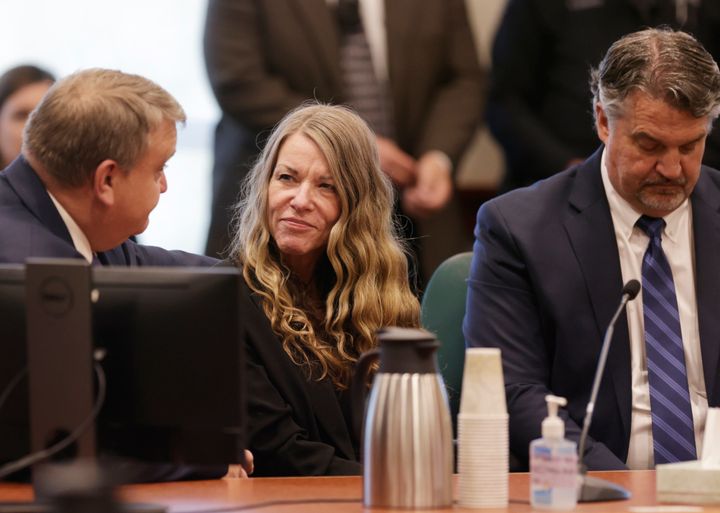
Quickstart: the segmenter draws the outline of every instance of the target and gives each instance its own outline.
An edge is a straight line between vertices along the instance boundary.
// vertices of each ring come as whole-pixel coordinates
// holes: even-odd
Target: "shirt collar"
[[[48,191],[47,192],[50,198],[54,204],[66,226],[70,234],[74,247],[89,263],[93,263],[93,252],[90,243],[86,236],[71,216],[54,196]]]
[[[603,183],[605,191],[613,217],[616,227],[624,236],[628,238],[632,235],[635,224],[642,214],[636,211],[615,189],[610,180],[606,163],[606,148],[603,149],[601,160],[601,171]],[[671,241],[676,241],[681,232],[681,228],[689,213],[689,202],[686,198],[681,205],[669,214],[663,217],[666,224],[662,234],[668,237]]]

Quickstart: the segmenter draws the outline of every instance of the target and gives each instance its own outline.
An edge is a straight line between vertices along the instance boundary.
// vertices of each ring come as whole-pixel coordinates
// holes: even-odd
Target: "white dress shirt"
[[[376,79],[383,88],[388,88],[388,80],[389,76],[387,60],[387,29],[385,19],[385,0],[359,0],[359,10],[365,34],[369,47]],[[453,164],[448,155],[439,150],[432,150],[429,154],[438,161],[438,165],[449,173],[453,171]],[[337,5],[338,0],[326,0],[327,4],[333,7]]]
[[[47,191],[50,198],[54,204],[67,228],[70,234],[74,247],[89,263],[93,263],[93,253],[89,241],[86,236],[74,220],[54,196],[48,191]]]
[[[672,271],[678,305],[690,397],[694,424],[696,447],[698,458],[702,448],[702,441],[708,405],[701,357],[695,285],[694,252],[691,203],[687,199],[675,211],[664,217],[666,224],[662,234],[662,246]],[[644,325],[642,292],[635,299],[627,304],[627,313],[631,359],[632,409],[630,441],[627,464],[630,469],[648,469],[654,467],[654,461],[650,399],[644,337]],[[603,184],[610,208],[618,248],[623,284],[634,278],[642,283],[641,273],[643,257],[649,242],[649,237],[635,224],[641,215],[623,198],[617,193],[609,179],[604,150],[601,164]]]

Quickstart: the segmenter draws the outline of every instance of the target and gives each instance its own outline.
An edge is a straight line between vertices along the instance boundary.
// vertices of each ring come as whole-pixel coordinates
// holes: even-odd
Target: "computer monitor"
[[[150,462],[206,465],[242,462],[245,441],[244,342],[243,311],[247,311],[240,273],[235,268],[139,268],[89,267],[82,261],[53,261],[31,265],[0,265],[0,394],[29,362],[30,376],[20,381],[0,410],[0,464],[19,458],[66,435],[88,412],[94,400],[96,382],[92,372],[92,352],[100,348],[106,354],[101,364],[107,379],[106,401],[92,431],[86,433],[69,454],[85,456],[96,450]],[[56,420],[80,402],[79,410],[60,420]],[[34,350],[26,341],[27,335],[37,341]],[[32,416],[33,442],[29,436]]]

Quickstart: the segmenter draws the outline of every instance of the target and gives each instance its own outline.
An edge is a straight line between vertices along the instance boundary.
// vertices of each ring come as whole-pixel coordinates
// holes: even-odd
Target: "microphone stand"
[[[629,499],[631,495],[629,491],[614,483],[587,475],[587,466],[583,463],[585,447],[600,384],[604,370],[616,321],[628,302],[636,297],[640,289],[640,283],[636,280],[631,280],[623,288],[623,294],[620,304],[610,322],[604,338],[594,380],[590,398],[587,407],[579,444],[579,467],[580,483],[578,491],[578,502],[597,502]]]

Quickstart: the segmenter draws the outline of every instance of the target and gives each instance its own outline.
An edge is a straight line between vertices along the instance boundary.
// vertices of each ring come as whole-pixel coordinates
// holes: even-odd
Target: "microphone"
[[[592,502],[629,499],[631,494],[623,488],[613,483],[586,475],[587,469],[583,462],[584,451],[598,393],[607,358],[612,337],[617,320],[629,301],[633,300],[640,291],[641,286],[638,280],[632,279],[625,284],[622,290],[622,297],[619,305],[607,328],[603,341],[589,401],[587,407],[579,443],[579,466],[581,482],[578,494],[578,502]]]

